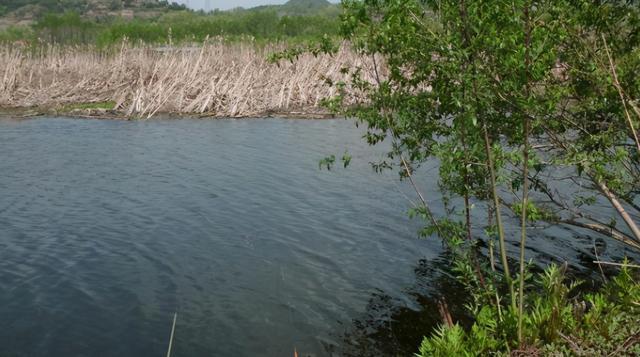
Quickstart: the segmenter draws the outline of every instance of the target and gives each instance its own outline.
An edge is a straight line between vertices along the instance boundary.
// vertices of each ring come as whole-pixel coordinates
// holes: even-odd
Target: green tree
[[[82,19],[80,15],[76,12],[68,12],[63,14],[59,14],[49,13],[42,17],[33,27],[39,37],[51,43],[67,44],[74,43],[80,43],[85,44],[93,41],[99,30],[99,26],[95,23],[87,20]]]
[[[370,67],[345,68],[351,80],[335,83],[340,95],[326,101],[327,106],[368,126],[366,138],[371,145],[386,141],[392,144],[386,161],[376,164],[377,168],[397,168],[401,176],[410,180],[422,162],[439,160],[439,182],[447,209],[444,216],[436,217],[430,207],[433,198],[420,196],[422,204],[412,212],[428,221],[423,235],[439,235],[458,256],[455,264],[475,299],[472,309],[479,314],[481,306],[492,306],[501,327],[502,346],[484,345],[507,350],[536,342],[527,330],[526,263],[525,251],[528,226],[535,221],[576,226],[617,240],[637,250],[640,246],[638,193],[640,189],[640,111],[637,104],[640,97],[640,8],[632,1],[558,1],[542,0],[480,1],[343,0],[342,33],[356,52],[369,59]],[[490,261],[481,260],[474,247],[479,237],[473,235],[473,228],[486,227]],[[507,218],[520,220],[520,235],[515,239],[506,235],[503,221]],[[510,245],[518,248],[519,266],[515,271],[508,260]],[[597,214],[607,202],[617,216]],[[495,262],[492,240],[497,240],[500,265]],[[345,99],[361,98],[356,105],[346,105]],[[300,51],[294,50],[277,57],[293,57]],[[481,219],[477,208],[486,208]]]
[[[122,9],[123,5],[123,2],[120,0],[111,0],[111,2],[109,4],[109,9],[113,11]]]

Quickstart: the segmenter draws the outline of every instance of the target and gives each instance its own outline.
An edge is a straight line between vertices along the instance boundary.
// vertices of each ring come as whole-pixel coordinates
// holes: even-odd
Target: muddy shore
[[[308,111],[286,111],[278,112],[270,111],[250,116],[234,116],[234,117],[215,115],[215,113],[206,113],[194,114],[163,112],[156,113],[152,118],[142,118],[129,116],[124,111],[101,109],[80,109],[68,110],[52,108],[46,108],[32,107],[26,108],[0,107],[0,119],[25,119],[41,117],[63,117],[83,119],[131,120],[164,119],[253,119],[272,118],[295,119],[329,119],[336,118],[335,115],[325,110],[316,108]]]

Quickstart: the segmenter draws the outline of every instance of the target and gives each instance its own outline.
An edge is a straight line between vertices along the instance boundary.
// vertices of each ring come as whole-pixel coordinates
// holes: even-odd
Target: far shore
[[[103,109],[79,109],[69,110],[41,107],[4,107],[0,106],[0,119],[26,119],[42,117],[61,117],[83,119],[128,120],[152,119],[257,119],[270,118],[293,119],[332,119],[337,118],[334,114],[318,108],[306,111],[301,110],[281,111],[282,112],[269,111],[248,116],[222,116],[211,113],[200,113],[196,114],[163,112],[159,112],[150,118],[141,118],[129,116],[124,111]]]
[[[297,60],[272,63],[267,60],[270,51],[252,46],[213,43],[201,45],[198,50],[159,52],[150,47],[125,46],[108,56],[88,48],[61,47],[51,46],[36,53],[0,46],[0,107],[0,113],[26,117],[50,115],[86,118],[125,119],[147,119],[155,117],[237,118],[283,117],[296,118],[326,118],[331,116],[322,105],[323,100],[339,94],[337,87],[327,84],[348,81],[349,73],[344,72],[343,68],[359,68],[373,84],[376,72],[370,59],[364,58],[345,46],[333,55],[301,55]],[[343,88],[346,104],[358,102],[357,94],[353,88]]]

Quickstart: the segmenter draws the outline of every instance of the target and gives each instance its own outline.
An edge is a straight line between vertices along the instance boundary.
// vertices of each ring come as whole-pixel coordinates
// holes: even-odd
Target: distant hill
[[[0,15],[5,15],[23,9],[40,9],[44,11],[56,13],[61,12],[75,11],[81,14],[92,11],[103,10],[108,11],[112,11],[124,9],[139,9],[178,8],[185,9],[183,5],[176,4],[163,0],[69,0],[4,0],[0,3],[1,11],[5,13]]]
[[[245,9],[237,9],[231,11],[275,11],[282,16],[297,16],[314,15],[337,16],[340,12],[340,5],[334,4],[326,0],[289,0],[288,2],[282,5],[266,5]]]
[[[185,6],[172,1],[162,0],[1,0],[0,5],[0,30],[3,23],[18,23],[35,19],[46,13],[54,13],[75,12],[86,18],[97,19],[108,17],[140,17],[147,18],[156,17],[170,11],[187,10]],[[332,17],[338,15],[340,11],[339,5],[330,2],[326,0],[290,0],[282,5],[266,5],[247,9],[239,8],[228,11],[233,12],[246,12],[275,11],[281,16],[291,16],[320,15]]]
[[[341,6],[325,0],[290,0],[282,5],[267,5],[248,9],[240,8],[224,11],[218,10],[208,13],[186,9],[184,5],[157,0],[0,0],[0,41],[11,42],[21,39],[47,38],[51,41],[61,42],[78,41],[102,41],[106,43],[117,41],[123,37],[151,42],[159,42],[168,37],[166,33],[171,27],[175,36],[199,38],[203,36],[251,36],[259,38],[307,37],[335,33],[337,26],[338,17],[341,12]],[[68,36],[66,32],[79,32],[74,36]],[[68,30],[58,30],[64,27]]]
[[[289,0],[288,2],[280,6],[284,9],[294,11],[296,10],[301,11],[310,9],[313,10],[330,7],[334,5],[329,2],[330,1],[324,0]]]
[[[85,18],[98,19],[106,17],[122,17],[126,18],[139,17],[149,18],[150,17],[156,17],[171,10],[186,10],[185,6],[180,4],[157,0],[3,0],[0,3],[0,28],[5,24],[12,24],[27,23],[47,13],[57,13],[74,12],[79,14]]]

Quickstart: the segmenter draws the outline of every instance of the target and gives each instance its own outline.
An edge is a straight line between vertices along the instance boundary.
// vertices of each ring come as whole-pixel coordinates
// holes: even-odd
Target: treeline
[[[103,47],[119,43],[125,38],[132,42],[142,42],[150,44],[201,42],[207,38],[220,36],[230,40],[252,38],[258,41],[300,41],[318,38],[324,35],[336,35],[339,27],[338,18],[321,15],[294,16],[282,15],[271,9],[260,11],[218,11],[208,14],[190,11],[173,11],[154,19],[135,18],[130,20],[120,18],[108,19],[87,19],[74,12],[59,14],[50,13],[42,17],[29,27],[12,27],[0,32],[0,42],[9,42],[24,41],[30,43],[83,44],[93,44]]]
[[[97,43],[102,46],[120,42],[125,36],[132,41],[142,41],[148,43],[161,43],[170,39],[175,42],[201,42],[209,36],[221,36],[232,39],[250,36],[258,40],[283,40],[316,38],[325,34],[331,35],[337,33],[338,25],[337,19],[318,15],[308,16],[279,16],[276,11],[269,11],[218,12],[211,15],[200,15],[189,12],[184,12],[169,14],[156,21],[135,20],[131,21],[118,21],[107,26],[97,37]]]

